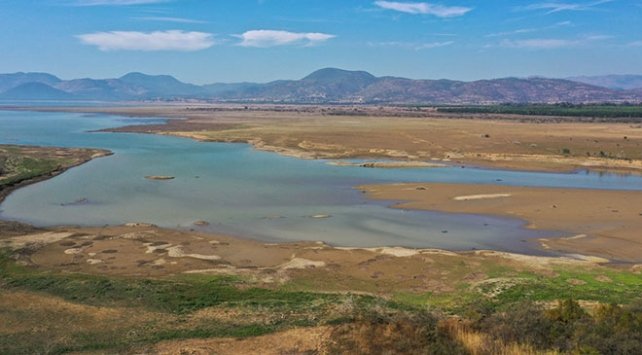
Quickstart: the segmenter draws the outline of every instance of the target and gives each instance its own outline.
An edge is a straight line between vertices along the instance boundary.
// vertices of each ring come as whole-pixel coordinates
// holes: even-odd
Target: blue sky
[[[551,77],[623,73],[642,74],[642,0],[535,0],[531,1],[485,0],[386,1],[364,0],[0,0],[0,72],[31,71],[50,72],[64,78],[92,77],[96,78],[117,77],[134,70],[152,74],[171,74],[184,81],[199,83],[250,81],[263,82],[278,79],[296,79],[322,67],[366,70],[378,76],[390,75],[414,78],[471,80],[500,77],[541,75]]]

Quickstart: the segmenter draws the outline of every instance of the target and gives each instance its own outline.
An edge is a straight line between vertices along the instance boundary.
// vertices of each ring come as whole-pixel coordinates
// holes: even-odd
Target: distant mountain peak
[[[36,82],[30,82],[21,84],[8,90],[0,95],[0,98],[4,99],[19,100],[64,100],[73,98],[73,95],[61,90],[59,90],[44,83]]]
[[[393,77],[377,77],[365,71],[355,71],[329,67],[318,70],[299,80],[279,80],[263,84],[243,83],[207,85],[200,86],[182,82],[170,75],[151,75],[139,72],[132,72],[115,79],[89,79],[61,80],[47,73],[26,73],[0,74],[0,98],[110,100],[157,100],[200,99],[225,102],[344,103],[399,104],[478,104],[501,103],[556,103],[561,102],[584,103],[609,102],[642,102],[642,89],[628,90],[616,90],[568,80],[537,77],[523,78],[505,78],[474,81],[470,82],[447,80],[417,80]],[[610,76],[603,79],[632,85],[637,79],[631,76]]]
[[[609,88],[612,89],[621,90],[642,89],[642,75],[604,75],[602,76],[580,76],[568,78],[568,80]]]
[[[147,90],[149,95],[154,96],[183,96],[198,95],[202,92],[202,88],[195,85],[184,83],[170,75],[150,75],[138,72],[131,72],[119,78],[120,81],[131,85],[134,85]]]
[[[159,80],[167,81],[171,81],[176,83],[180,83],[180,81],[174,77],[170,75],[151,75],[139,72],[130,72],[120,77],[119,79],[128,82],[152,81],[161,81]]]
[[[365,71],[353,71],[336,68],[329,67],[327,68],[320,69],[313,72],[302,79],[304,81],[331,81],[351,79],[357,79],[373,81],[377,79],[375,76]]]
[[[0,92],[2,92],[18,86],[24,84],[33,82],[42,83],[52,86],[62,81],[61,79],[53,75],[47,73],[35,72],[15,72],[17,73],[4,74],[0,74]]]

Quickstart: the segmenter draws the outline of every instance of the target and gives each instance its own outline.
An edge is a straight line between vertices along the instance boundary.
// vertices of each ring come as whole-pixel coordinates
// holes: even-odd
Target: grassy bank
[[[182,276],[159,279],[132,278],[60,273],[20,265],[13,260],[8,252],[0,254],[0,296],[27,293],[37,298],[60,299],[56,304],[81,305],[82,311],[71,315],[78,324],[85,324],[82,330],[75,332],[71,329],[57,335],[59,323],[66,320],[51,316],[56,307],[43,313],[23,304],[18,309],[9,307],[12,302],[0,302],[0,313],[19,323],[21,318],[26,317],[39,324],[43,331],[38,340],[32,338],[33,332],[0,332],[0,353],[62,353],[70,351],[79,351],[108,349],[116,351],[127,351],[143,344],[153,344],[162,340],[175,339],[222,337],[251,337],[291,328],[341,323],[349,319],[340,309],[347,301],[353,307],[366,309],[377,300],[373,297],[293,291],[259,288],[242,278],[233,276]],[[112,323],[117,326],[93,327],[87,323],[94,317],[92,313],[102,314],[107,309],[111,310]],[[240,317],[206,317],[195,320],[195,314],[204,309],[214,309],[223,314],[230,312]],[[129,319],[129,314],[138,314],[142,316]]]
[[[9,145],[0,145],[0,201],[5,197],[14,189],[26,184],[39,180],[48,178],[63,172],[68,169],[86,162],[94,158],[111,154],[107,151],[94,149],[44,147]]]
[[[607,338],[589,331],[591,323],[601,332],[616,327],[631,339],[642,336],[642,308],[637,304],[642,286],[640,275],[614,269],[610,272],[557,269],[558,276],[550,278],[504,269],[496,270],[494,281],[481,284],[462,284],[453,292],[438,294],[415,294],[407,291],[384,297],[343,293],[325,293],[323,289],[301,290],[296,280],[281,286],[268,288],[238,276],[214,276],[196,275],[174,276],[155,279],[101,276],[58,272],[22,265],[6,251],[0,257],[0,313],[7,323],[0,330],[0,353],[63,353],[75,351],[135,352],[166,340],[231,337],[249,338],[300,327],[332,326],[334,337],[325,345],[339,352],[359,348],[365,351],[373,346],[386,346],[395,351],[403,351],[416,347],[468,353],[462,334],[484,334],[480,347],[495,347],[499,344],[517,343],[537,349],[577,350],[590,338],[593,349],[601,349]],[[521,315],[524,307],[529,307],[532,320],[521,323],[513,318]],[[587,309],[578,306],[573,300],[600,301]],[[464,326],[448,328],[453,316],[463,321]],[[562,323],[577,330],[560,333]],[[538,330],[540,338],[533,340],[526,335]],[[376,334],[380,339],[364,340]],[[574,280],[575,286],[569,286],[568,279]],[[625,346],[632,348],[631,340]],[[556,306],[558,300],[565,300]]]

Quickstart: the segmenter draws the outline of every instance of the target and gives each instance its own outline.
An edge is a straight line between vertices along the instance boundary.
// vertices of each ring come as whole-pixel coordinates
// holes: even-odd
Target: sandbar
[[[567,252],[594,255],[622,261],[642,262],[642,191],[629,191],[505,186],[497,185],[470,184],[422,183],[416,184],[373,185],[359,187],[369,198],[398,201],[407,201],[393,205],[397,208],[417,209],[459,213],[492,215],[517,218],[527,221],[528,228],[556,231],[561,231],[565,236],[561,238],[547,238],[539,240],[544,248]]]

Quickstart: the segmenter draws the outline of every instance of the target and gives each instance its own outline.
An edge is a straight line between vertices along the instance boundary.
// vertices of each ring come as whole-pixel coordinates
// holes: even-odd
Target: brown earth
[[[286,354],[327,354],[326,349],[333,327],[328,326],[318,326],[320,327],[300,328],[292,329],[287,331],[244,339],[226,338],[194,339],[162,342],[147,350],[146,353],[165,354],[187,354],[196,355],[217,354],[224,355],[247,354],[277,355]]]
[[[565,231],[569,234],[563,238],[540,239],[542,247],[567,252],[601,256],[607,258],[635,262],[642,262],[642,191],[627,191],[539,188],[487,185],[441,184],[426,183],[420,184],[371,185],[361,187],[371,198],[406,202],[395,204],[394,207],[442,211],[458,213],[485,214],[515,217],[528,221],[528,228]]]
[[[237,287],[257,287],[281,290],[375,295],[387,299],[414,299],[421,304],[448,306],[470,296],[493,298],[523,281],[519,276],[528,273],[542,279],[558,279],[560,270],[582,270],[599,282],[607,282],[616,269],[595,258],[583,260],[563,257],[536,257],[489,251],[457,253],[439,250],[417,250],[398,248],[334,248],[318,243],[267,244],[243,239],[185,231],[163,229],[141,223],[126,226],[97,228],[57,228],[25,235],[0,237],[0,247],[11,249],[19,263],[52,275],[90,274],[120,278],[180,280],[191,275],[233,275],[245,281]],[[402,341],[398,337],[413,334],[410,328],[371,323],[349,323],[338,326],[327,324],[326,320],[354,313],[355,305],[349,299],[331,304],[321,315],[304,309],[286,314],[255,307],[223,305],[203,308],[184,315],[153,311],[136,304],[127,306],[105,302],[96,305],[71,302],[49,294],[0,287],[0,338],[19,339],[39,348],[58,347],[62,344],[72,345],[79,335],[94,336],[96,343],[129,344],[130,340],[139,339],[138,332],[187,331],[212,324],[251,325],[279,324],[284,318],[292,322],[315,322],[316,326],[289,329],[268,335],[246,338],[180,339],[142,345],[133,344],[127,353],[156,353],[223,354],[336,353],[328,350],[339,338],[372,351],[372,336],[379,336],[381,342]],[[620,271],[640,274],[639,266],[618,266]],[[569,277],[569,287],[576,287]]]
[[[83,112],[109,113],[132,116],[159,116],[171,118],[166,125],[130,126],[115,130],[169,134],[213,141],[250,142],[257,148],[307,158],[344,158],[357,157],[377,159],[393,158],[414,166],[413,161],[423,164],[443,161],[518,169],[543,170],[570,170],[578,168],[604,169],[614,171],[642,172],[642,126],[619,123],[596,123],[558,122],[553,118],[534,118],[528,122],[515,121],[513,116],[498,116],[500,120],[478,119],[474,114],[458,120],[430,110],[424,110],[418,113],[397,108],[362,108],[307,106],[250,106],[246,109],[237,105],[152,105],[132,107],[72,108],[44,108],[44,110],[67,110]],[[561,193],[550,193],[541,199],[555,198],[557,207],[544,224],[531,218],[541,215],[541,211],[511,215],[529,220],[537,227],[591,235],[581,239],[559,239],[545,243],[549,247],[570,252],[580,252],[627,260],[639,259],[638,213],[642,213],[634,203],[619,206],[639,194],[624,192],[608,193],[590,190],[554,190]],[[594,210],[582,212],[582,218],[560,211],[568,204],[584,208],[579,201],[602,201]],[[506,214],[499,211],[470,210],[462,212]],[[386,167],[386,163],[367,163],[364,167]],[[530,205],[522,198],[520,206],[537,205],[536,195]],[[626,197],[612,202],[615,195]]]
[[[446,293],[454,292],[461,282],[475,282],[487,279],[491,268],[502,266],[517,270],[530,270],[547,276],[556,265],[580,265],[591,268],[609,260],[594,258],[538,257],[490,251],[454,252],[430,249],[380,248],[336,248],[320,243],[294,243],[268,244],[250,240],[195,232],[166,229],[145,225],[94,228],[58,228],[44,232],[0,238],[0,247],[14,249],[22,262],[45,270],[103,275],[135,277],[161,277],[190,274],[219,275],[238,275],[266,287],[275,287],[288,283],[304,290],[346,291],[390,295],[400,291]]]

